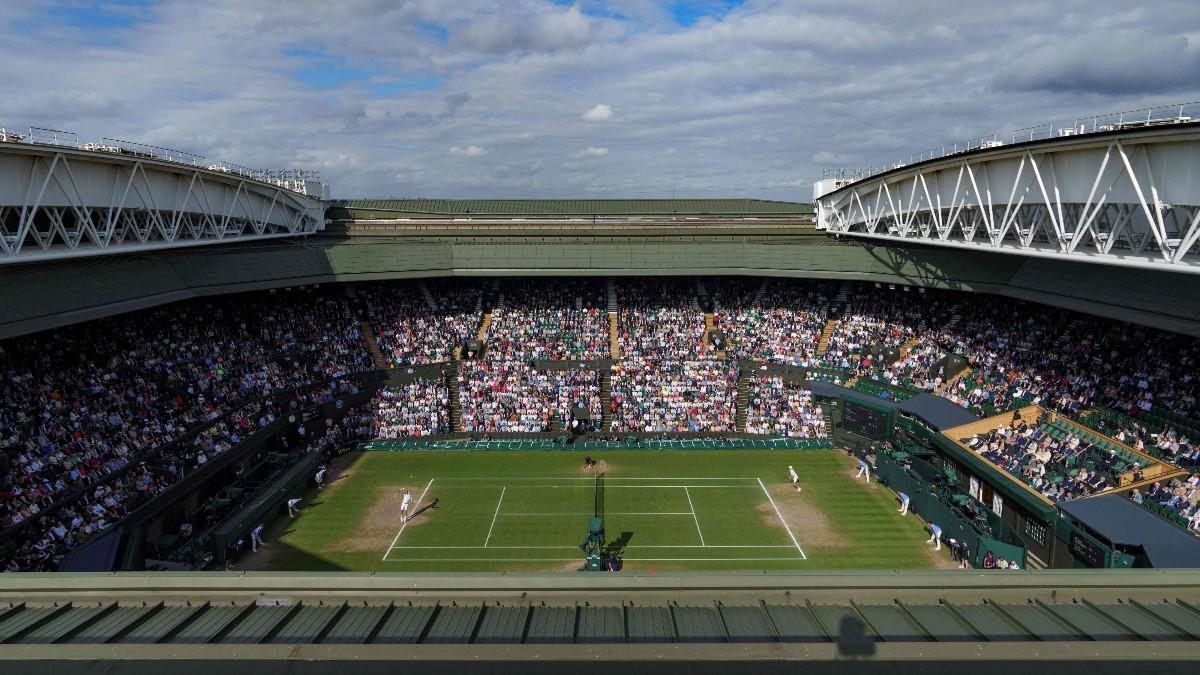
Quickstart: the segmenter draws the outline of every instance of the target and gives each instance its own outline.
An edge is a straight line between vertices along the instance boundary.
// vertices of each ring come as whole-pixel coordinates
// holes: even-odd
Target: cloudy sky
[[[936,145],[1047,122],[1069,125],[1076,116],[1200,99],[1200,3],[1195,0],[1004,2],[853,0],[318,0],[63,1],[3,0],[0,21],[0,127],[40,126],[76,131],[84,141],[106,136],[171,147],[258,168],[317,168],[338,197],[744,197],[807,200],[824,167],[878,165]]]

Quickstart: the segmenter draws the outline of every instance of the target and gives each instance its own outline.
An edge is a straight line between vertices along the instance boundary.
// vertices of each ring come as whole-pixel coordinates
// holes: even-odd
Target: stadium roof
[[[643,663],[664,664],[676,671],[685,660],[720,659],[713,672],[794,672],[802,658],[802,670],[844,659],[868,659],[874,666],[908,664],[886,672],[927,672],[931,663],[943,671],[962,672],[1000,661],[1024,661],[1023,669],[1063,671],[1065,658],[1162,660],[1153,671],[1180,659],[1196,660],[1200,636],[1199,571],[1089,570],[1022,571],[942,570],[938,571],[729,574],[405,574],[305,573],[55,574],[0,575],[0,661],[15,672],[28,672],[31,662],[44,664],[39,672],[94,672],[82,666],[131,659],[173,659],[194,668],[177,672],[206,672],[253,660],[259,673],[278,659],[294,674],[305,664],[357,661],[333,672],[365,672],[363,664],[386,659],[421,660],[423,672],[498,672],[478,665],[489,659],[509,662],[506,672],[585,672],[572,664],[608,662],[600,671],[640,670]],[[752,664],[781,660],[793,661],[787,669],[763,670]],[[52,671],[46,664],[69,659],[79,664]],[[459,661],[457,670],[435,660]]]
[[[1115,545],[1142,547],[1154,568],[1200,568],[1200,540],[1124,497],[1114,494],[1102,496],[1059,503],[1061,510]]]
[[[979,417],[953,402],[939,396],[923,393],[898,404],[897,407],[900,411],[918,416],[931,426],[935,431],[939,431],[979,421]]]
[[[814,213],[813,205],[804,203],[750,199],[626,199],[596,200],[580,199],[510,200],[393,199],[389,200],[339,200],[330,202],[326,217],[337,220],[354,218],[371,219],[400,218],[493,217],[604,216],[713,216],[736,217],[811,217]]]

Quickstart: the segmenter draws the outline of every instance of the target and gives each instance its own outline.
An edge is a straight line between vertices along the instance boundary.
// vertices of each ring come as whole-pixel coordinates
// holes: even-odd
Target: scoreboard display
[[[875,440],[881,440],[889,436],[890,432],[888,411],[868,406],[846,399],[843,406],[842,426],[847,430]]]

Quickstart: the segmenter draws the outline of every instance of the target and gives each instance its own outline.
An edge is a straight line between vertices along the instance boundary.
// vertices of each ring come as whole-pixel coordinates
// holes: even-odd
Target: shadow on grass
[[[623,531],[619,537],[606,545],[603,551],[605,557],[612,555],[621,556],[631,540],[634,533],[630,531]]]
[[[280,540],[273,541],[269,540],[259,550],[257,554],[252,554],[247,551],[242,553],[234,562],[232,571],[295,571],[299,572],[320,571],[351,571],[349,568],[321,557]]]

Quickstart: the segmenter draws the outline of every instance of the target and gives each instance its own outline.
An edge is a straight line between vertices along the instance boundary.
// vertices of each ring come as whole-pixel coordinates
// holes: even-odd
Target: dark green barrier
[[[881,481],[896,492],[903,492],[910,497],[910,511],[916,513],[927,523],[937,524],[943,531],[943,542],[953,539],[966,542],[970,550],[973,565],[981,566],[983,556],[989,549],[998,556],[1003,552],[1005,559],[1017,559],[1023,570],[1025,566],[1025,550],[1023,546],[1004,542],[982,535],[973,522],[962,515],[936,493],[928,480],[922,480],[922,475],[931,476],[937,472],[931,465],[918,459],[912,459],[914,470],[910,471],[900,462],[881,452],[876,459],[876,469]],[[985,511],[990,525],[993,520],[991,511]],[[1005,530],[999,536],[1010,535]],[[1015,536],[1005,537],[1017,541]]]
[[[793,449],[797,450],[818,449],[830,449],[834,447],[832,441],[825,439],[753,438],[715,440],[685,439],[672,440],[650,439],[633,439],[617,441],[579,441],[568,445],[565,440],[533,439],[516,440],[512,439],[480,441],[464,440],[408,439],[402,440],[377,440],[360,443],[358,449],[366,451],[446,450],[631,450],[639,449],[666,450]]]
[[[990,550],[997,559],[1002,557],[1007,561],[1016,560],[1021,569],[1025,569],[1026,565],[1025,554],[1026,552],[1024,547],[1016,546],[986,537],[980,537],[979,542],[979,554],[976,559],[982,567],[982,557]]]
[[[220,565],[224,563],[228,543],[249,532],[258,523],[272,521],[288,498],[301,494],[324,456],[319,452],[310,452],[300,458],[280,476],[271,482],[257,498],[231,515],[214,531],[213,540],[216,563]]]

